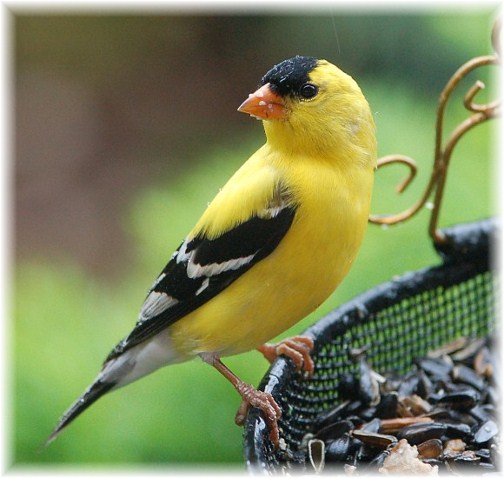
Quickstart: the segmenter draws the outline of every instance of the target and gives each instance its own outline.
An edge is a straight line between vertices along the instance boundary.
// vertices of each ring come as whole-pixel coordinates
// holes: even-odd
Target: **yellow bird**
[[[308,337],[295,337],[276,346],[266,343],[314,310],[332,293],[350,269],[360,246],[367,225],[377,155],[374,122],[368,103],[354,79],[327,61],[297,55],[273,67],[261,80],[259,88],[237,109],[263,121],[267,142],[246,161],[219,192],[157,278],[148,293],[134,328],[108,355],[96,380],[70,408],[48,438],[49,443],[68,424],[102,395],[125,385],[163,366],[199,357],[214,367],[232,383],[243,399],[236,418],[236,423],[243,423],[248,406],[261,408],[273,441],[278,444],[278,421],[281,411],[270,394],[257,390],[234,375],[221,361],[221,357],[258,349],[271,361],[281,352],[293,358],[297,367],[311,372],[314,368],[309,353],[313,344]]]

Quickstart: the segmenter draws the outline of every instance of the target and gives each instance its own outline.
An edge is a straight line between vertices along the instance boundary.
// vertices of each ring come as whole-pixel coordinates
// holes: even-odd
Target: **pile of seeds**
[[[307,458],[317,473],[325,467],[344,466],[346,472],[365,471],[435,473],[447,470],[456,473],[463,471],[486,472],[496,471],[499,433],[495,407],[498,402],[498,377],[497,364],[487,340],[461,338],[415,361],[414,370],[401,377],[391,375],[381,376],[370,367],[363,350],[351,353],[359,367],[360,375],[347,374],[341,377],[338,393],[341,405],[320,415],[316,422],[316,433],[305,435],[301,448],[306,450]]]

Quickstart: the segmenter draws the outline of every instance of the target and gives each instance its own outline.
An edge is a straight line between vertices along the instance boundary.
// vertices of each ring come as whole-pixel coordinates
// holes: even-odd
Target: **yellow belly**
[[[189,356],[202,352],[215,352],[221,355],[231,355],[253,349],[270,340],[296,323],[318,307],[335,289],[350,269],[362,240],[367,223],[372,183],[373,172],[362,171],[361,177],[351,179],[352,188],[347,187],[345,179],[334,174],[328,175],[322,171],[321,176],[313,179],[320,184],[318,188],[309,187],[306,191],[301,189],[305,181],[301,181],[297,193],[301,200],[292,226],[275,251],[254,266],[216,297],[170,327],[170,334],[173,344],[179,353]],[[295,184],[296,178],[290,178]]]

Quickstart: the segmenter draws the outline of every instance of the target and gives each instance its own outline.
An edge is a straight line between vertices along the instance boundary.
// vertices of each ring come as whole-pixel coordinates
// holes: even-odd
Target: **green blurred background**
[[[16,465],[150,464],[189,467],[228,464],[242,470],[242,430],[232,423],[240,399],[229,384],[212,369],[199,361],[168,367],[98,401],[47,449],[38,449],[62,413],[95,377],[107,352],[131,330],[148,287],[221,185],[263,141],[262,125],[235,111],[271,65],[299,53],[329,59],[356,78],[369,100],[378,126],[379,155],[398,153],[412,156],[419,164],[418,178],[401,197],[393,189],[407,171],[397,165],[377,172],[373,203],[373,213],[395,213],[411,205],[422,193],[431,170],[436,105],[440,91],[453,72],[472,56],[491,53],[490,32],[498,2],[493,9],[487,2],[480,8],[395,11],[323,8],[313,11],[221,12],[174,11],[123,14],[92,11],[73,13],[12,12],[13,79],[15,90],[15,261],[13,268],[11,379],[11,420],[9,462]],[[322,307],[283,336],[298,333],[337,305],[398,274],[437,262],[426,232],[429,213],[427,209],[406,224],[385,229],[371,224],[357,262],[345,282]],[[449,225],[495,214],[496,121],[472,130],[455,149],[440,224]],[[485,68],[464,81],[448,111],[448,129],[466,117],[460,97],[478,76],[488,84],[479,98],[483,101],[495,98],[494,70]],[[225,361],[244,380],[257,384],[267,369],[267,362],[255,351]]]

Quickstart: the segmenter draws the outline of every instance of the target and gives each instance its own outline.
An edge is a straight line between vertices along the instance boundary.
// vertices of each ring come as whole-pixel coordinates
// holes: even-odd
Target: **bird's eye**
[[[306,83],[301,87],[300,92],[300,96],[304,99],[310,99],[316,96],[318,92],[318,88],[317,86],[310,83]]]

